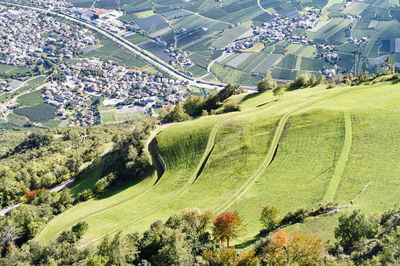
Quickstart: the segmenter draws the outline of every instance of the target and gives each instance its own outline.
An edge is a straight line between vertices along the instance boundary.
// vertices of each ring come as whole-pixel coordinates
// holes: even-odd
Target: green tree
[[[302,74],[293,81],[293,87],[296,88],[300,88],[304,87],[308,85],[308,76],[306,74]]]
[[[270,72],[270,70],[267,70],[266,74],[263,80],[262,80],[258,83],[257,88],[258,92],[262,93],[263,92],[274,89],[277,85],[277,84],[272,78]]]
[[[167,120],[171,122],[181,122],[189,119],[189,116],[185,111],[182,103],[178,103],[174,108],[166,117]]]
[[[203,103],[203,99],[199,96],[195,96],[193,95],[186,99],[183,105],[183,107],[186,113],[192,117],[196,117],[201,115],[202,111]]]
[[[272,92],[274,96],[276,96],[281,97],[283,94],[285,90],[285,85],[283,84],[279,84],[279,85],[274,88],[273,88]]]
[[[335,237],[339,242],[339,243],[343,248],[348,249],[356,243],[363,238],[372,237],[376,231],[376,227],[371,223],[367,219],[363,213],[362,215],[358,209],[348,215],[344,214],[338,218],[338,226],[334,230]]]
[[[280,211],[277,207],[270,205],[266,205],[262,210],[260,220],[264,227],[268,232],[274,230],[279,224],[281,219],[280,218]]]

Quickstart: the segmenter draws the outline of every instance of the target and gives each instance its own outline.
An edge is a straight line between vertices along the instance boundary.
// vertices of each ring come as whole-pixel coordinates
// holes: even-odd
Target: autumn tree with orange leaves
[[[259,257],[263,264],[274,265],[289,265],[293,264],[306,265],[314,265],[319,263],[323,260],[324,252],[324,248],[320,239],[310,234],[295,233],[291,235],[283,231],[279,231],[272,235],[271,242],[264,247]]]
[[[227,247],[229,247],[230,240],[237,237],[241,233],[244,231],[243,221],[238,212],[232,212],[224,211],[219,214],[213,221],[214,226],[213,229],[213,233],[216,238],[222,242],[227,242]]]

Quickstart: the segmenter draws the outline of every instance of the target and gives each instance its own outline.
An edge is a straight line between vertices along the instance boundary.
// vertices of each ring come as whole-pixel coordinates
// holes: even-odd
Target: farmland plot
[[[279,54],[271,54],[266,58],[258,65],[256,69],[253,70],[253,72],[262,73],[266,73],[267,70],[272,68],[277,62],[282,59],[283,55]]]
[[[226,63],[226,65],[230,66],[235,68],[250,56],[253,54],[251,53],[242,53],[238,55],[238,56]]]

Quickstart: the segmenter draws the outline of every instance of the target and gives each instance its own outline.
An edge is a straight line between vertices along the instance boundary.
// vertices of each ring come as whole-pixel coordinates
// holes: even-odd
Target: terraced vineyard
[[[101,198],[81,203],[56,217],[46,226],[38,237],[40,241],[55,239],[57,235],[77,222],[84,220],[90,225],[80,244],[85,245],[95,242],[105,235],[115,233],[120,230],[127,232],[144,231],[150,224],[159,219],[164,219],[186,208],[208,209],[217,212],[226,209],[239,211],[243,216],[247,225],[247,231],[237,243],[252,239],[262,227],[258,220],[262,207],[268,204],[276,205],[284,212],[301,207],[314,206],[324,202],[336,201],[341,206],[350,205],[341,211],[360,209],[368,213],[381,212],[397,203],[392,196],[400,192],[399,170],[394,159],[400,156],[398,122],[400,92],[396,86],[385,82],[367,86],[341,87],[328,90],[323,86],[288,92],[280,98],[273,97],[269,92],[259,95],[238,95],[228,100],[240,103],[241,112],[209,116],[195,120],[171,125],[153,133],[154,139],[149,138],[155,168],[139,179],[114,188]],[[288,230],[318,233],[324,240],[332,239],[336,219],[335,215],[308,219],[305,223],[292,226]],[[155,143],[166,166],[164,172],[156,156]],[[71,190],[76,193],[85,188],[78,182]],[[92,179],[100,178],[93,173]],[[363,189],[363,193],[356,197]]]

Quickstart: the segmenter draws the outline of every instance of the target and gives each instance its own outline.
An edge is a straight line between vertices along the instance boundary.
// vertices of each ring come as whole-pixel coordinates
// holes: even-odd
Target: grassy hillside
[[[244,218],[248,230],[237,243],[253,239],[262,227],[258,220],[262,208],[267,204],[276,205],[283,213],[300,207],[315,206],[323,202],[334,201],[344,206],[353,201],[353,205],[341,211],[360,209],[368,213],[381,212],[398,202],[392,197],[400,192],[399,175],[396,160],[400,155],[398,123],[400,92],[397,85],[378,83],[374,85],[326,89],[326,85],[288,92],[278,99],[268,92],[260,95],[238,95],[228,100],[239,103],[242,111],[221,115],[216,115],[172,125],[163,129],[156,138],[161,155],[166,164],[166,170],[157,183],[156,172],[148,173],[137,183],[113,188],[106,196],[79,204],[53,219],[37,238],[42,241],[53,239],[61,232],[82,219],[89,223],[89,229],[80,242],[85,245],[96,241],[106,234],[111,234],[121,230],[128,232],[145,230],[154,221],[166,218],[186,208],[210,209],[216,212],[226,209],[239,211]],[[292,226],[288,230],[317,233],[325,240],[332,239],[337,216],[307,219],[305,223]],[[356,197],[366,187],[364,193]]]

